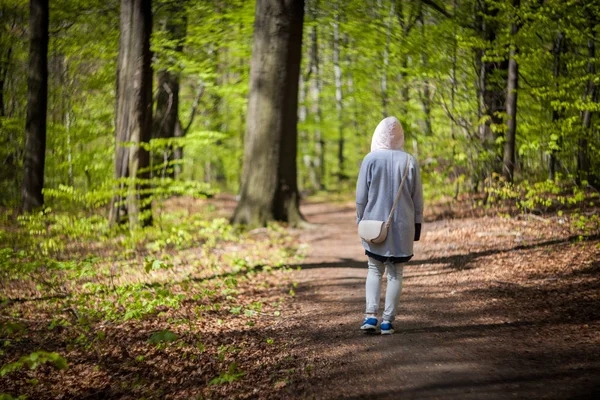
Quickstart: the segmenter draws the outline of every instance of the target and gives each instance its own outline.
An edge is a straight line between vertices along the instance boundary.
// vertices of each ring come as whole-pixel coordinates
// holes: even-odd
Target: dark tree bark
[[[559,31],[555,42],[553,48],[554,61],[553,66],[553,74],[555,82],[555,89],[558,93],[558,80],[561,75],[563,61],[561,57],[565,50],[565,36],[563,32]],[[549,170],[549,180],[554,180],[556,175],[557,159],[557,149],[552,149],[550,153]],[[561,117],[560,112],[555,108],[552,109],[552,121],[555,125]],[[560,146],[561,142],[560,137],[556,145]]]
[[[158,71],[158,77],[157,100],[153,123],[153,137],[156,138],[166,139],[180,137],[183,132],[180,127],[178,129],[179,119],[179,105],[180,73],[169,68],[165,68]],[[169,39],[176,42],[173,51],[181,53],[183,49],[183,43],[186,33],[186,19],[182,14],[181,8],[177,3],[172,3],[167,11],[167,14],[162,22],[163,27],[166,31]],[[169,146],[164,149],[156,160],[160,166],[160,176],[174,177],[176,168],[172,164],[173,160],[181,160],[175,157],[180,155],[180,151],[175,152],[173,146]],[[169,64],[174,64],[178,61],[176,60],[169,60]]]
[[[181,124],[181,120],[177,119],[175,127],[174,137],[179,138],[185,137],[185,136],[189,131],[194,121],[198,111],[200,101],[204,93],[204,83],[201,82],[199,89],[193,103],[190,117],[184,128]],[[175,146],[173,150],[173,160],[183,160],[183,148],[180,146]],[[174,173],[176,178],[181,172],[182,170],[182,165],[177,163],[174,167]]]
[[[10,62],[12,51],[12,44],[10,44],[6,50],[6,55],[2,54],[2,60],[0,60],[0,116],[4,116],[6,115],[4,99],[4,90],[6,78],[8,73],[8,69]]]
[[[139,144],[149,142],[152,130],[152,76],[150,42],[152,23],[151,0],[121,0],[120,21],[120,35],[117,80],[117,92],[115,162],[115,177],[120,185],[111,205],[110,223],[124,223],[128,217],[131,228],[141,222],[143,226],[152,224],[151,207],[151,199],[148,195],[149,161],[149,151]],[[130,142],[134,145],[123,146],[123,142]]]
[[[44,200],[42,192],[44,185],[44,173],[46,142],[46,125],[48,82],[48,45],[49,11],[48,0],[30,0],[30,17],[29,21],[30,33],[30,41],[28,75],[28,95],[27,99],[26,136],[23,178],[21,194],[23,212],[29,212],[44,205]]]
[[[414,27],[421,12],[423,4],[419,3],[415,11],[414,6],[412,11],[407,14],[404,7],[406,5],[404,1],[400,1],[392,0],[391,7],[395,7],[395,13],[402,30],[402,34],[398,42],[398,47],[403,48],[413,27]],[[408,109],[407,106],[410,100],[409,85],[409,70],[408,57],[405,53],[400,62],[402,72],[399,75],[399,79],[402,84],[401,91],[400,89],[402,101],[400,107],[402,114],[406,113]]]
[[[591,125],[593,113],[589,108],[582,113],[582,119],[583,131],[581,136],[578,140],[577,169],[577,183],[580,184],[586,180],[594,187],[598,184],[598,175],[592,171],[589,155],[589,150],[588,137],[591,137]],[[598,90],[593,78],[596,72],[595,63],[595,39],[587,39],[588,57],[587,73],[589,77],[584,100],[598,102]]]
[[[480,126],[480,138],[484,151],[491,155],[491,171],[501,173],[502,157],[496,146],[498,134],[492,129],[492,125],[503,125],[501,114],[505,112],[506,96],[506,75],[508,67],[508,60],[494,61],[484,60],[483,57],[493,53],[492,47],[497,38],[498,24],[496,20],[498,13],[498,8],[491,8],[487,2],[480,2],[480,11],[485,17],[477,17],[477,26],[486,44],[486,49],[476,52],[477,64],[479,68],[480,116],[487,116],[485,123]],[[484,180],[490,173],[484,172]]]
[[[8,20],[9,14],[9,7],[3,4],[0,8],[0,13],[4,20],[5,27],[0,28],[0,43],[2,43],[2,48],[0,51],[0,116],[6,116],[6,111],[4,97],[5,86],[12,55],[13,42],[1,36],[10,31],[7,29],[14,29],[15,21],[13,20],[9,25]]]
[[[297,125],[298,85],[301,56],[302,33],[304,10],[304,0],[258,0],[256,4],[256,13],[253,50],[252,54],[248,110],[240,200],[233,216],[234,223],[252,225],[263,225],[273,219],[295,224],[301,221],[297,183],[296,155],[297,151]]]
[[[518,65],[515,56],[518,50],[514,42],[514,38],[518,32],[519,28],[519,24],[514,20],[511,25],[511,32],[512,44],[509,53],[506,108],[507,114],[507,128],[504,145],[503,166],[503,176],[509,182],[513,182],[516,157],[515,151],[516,145],[517,111],[518,77]],[[520,0],[513,0],[513,7],[517,10],[520,5]]]
[[[10,187],[14,189],[0,195],[0,200],[11,198],[19,199],[22,182],[22,177],[15,174],[15,170],[20,167],[17,166],[17,160],[21,159],[22,155],[22,150],[14,147],[14,135],[11,131],[7,134],[0,138],[0,146],[10,149],[12,149],[6,156],[3,161],[3,168],[0,168],[0,183],[10,183]],[[6,38],[1,35],[8,34],[7,28],[13,29],[15,24],[14,18],[10,25],[5,21],[5,27],[0,28],[0,42],[3,46],[0,50],[0,118],[7,115],[5,99],[5,91],[9,85],[9,71],[12,61],[13,41]],[[8,17],[7,6],[0,6],[0,12],[5,18]]]

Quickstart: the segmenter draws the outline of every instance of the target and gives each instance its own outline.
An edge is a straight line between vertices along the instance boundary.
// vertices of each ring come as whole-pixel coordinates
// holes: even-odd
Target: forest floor
[[[74,398],[89,399],[190,398],[357,399],[361,398],[444,399],[596,399],[600,391],[600,236],[573,235],[558,215],[500,217],[445,203],[427,208],[423,238],[415,245],[415,257],[404,267],[404,283],[394,336],[366,335],[358,330],[363,318],[366,260],[356,232],[354,203],[311,200],[302,204],[302,211],[309,225],[288,231],[293,240],[270,238],[260,241],[270,231],[254,230],[255,241],[211,247],[213,256],[226,263],[226,252],[274,253],[278,243],[307,254],[285,268],[245,268],[243,274],[231,272],[192,277],[190,284],[173,283],[173,292],[188,294],[177,310],[159,306],[159,313],[136,320],[114,322],[98,321],[82,330],[72,330],[68,323],[48,330],[52,309],[70,315],[64,303],[44,306],[33,301],[5,302],[0,317],[23,326],[16,339],[4,339],[3,362],[40,348],[64,354],[69,362],[68,370],[57,371],[49,367],[12,373],[0,379],[0,393],[24,394],[32,398]],[[228,215],[236,204],[230,197],[223,196],[194,205],[210,204],[216,215]],[[166,328],[175,333],[175,342],[151,343],[148,338]],[[181,264],[201,255],[195,248],[180,253]]]

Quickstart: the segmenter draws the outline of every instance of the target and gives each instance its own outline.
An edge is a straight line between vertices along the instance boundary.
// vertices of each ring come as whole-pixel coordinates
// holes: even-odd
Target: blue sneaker
[[[383,335],[390,335],[394,333],[394,330],[392,325],[391,322],[387,321],[383,321],[380,327],[382,336]]]
[[[361,330],[366,333],[372,333],[376,332],[376,328],[378,322],[376,318],[371,317],[369,318],[365,318],[362,325],[361,326]]]

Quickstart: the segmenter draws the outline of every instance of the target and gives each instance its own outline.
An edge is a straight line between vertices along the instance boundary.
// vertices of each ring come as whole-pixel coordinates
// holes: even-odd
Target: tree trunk
[[[514,39],[519,30],[519,26],[515,20],[511,25],[511,37],[512,41],[509,53],[507,92],[506,106],[507,114],[507,130],[504,144],[503,165],[503,176],[509,182],[513,182],[516,157],[515,151],[516,145],[517,110],[518,80],[518,65],[515,56],[518,50]],[[520,6],[520,0],[513,0],[514,14],[513,18],[516,18],[517,11]]]
[[[339,3],[335,2],[335,13],[333,25],[333,32],[334,36],[333,51],[334,75],[335,81],[335,92],[338,130],[338,177],[339,181],[347,180],[348,178],[345,172],[344,146],[345,142],[344,133],[343,108],[342,77],[342,71],[340,63],[340,45],[339,22],[340,18]]]
[[[451,111],[454,116],[455,114],[455,99],[457,88],[456,72],[457,68],[457,49],[458,45],[457,34],[457,25],[454,23],[453,32],[452,66],[451,73],[451,93],[450,97],[451,101]],[[456,124],[453,117],[451,121],[452,155],[452,159],[454,160],[456,155]],[[453,164],[453,175],[455,182],[455,190],[454,199],[456,200],[459,194],[460,186],[458,178],[457,166]],[[453,0],[453,15],[456,15],[457,4],[457,0]]]
[[[389,117],[387,107],[388,102],[387,83],[387,78],[389,63],[389,51],[391,39],[391,34],[392,18],[393,20],[395,2],[393,0],[390,4],[390,8],[388,17],[386,23],[386,42],[383,53],[383,67],[381,81],[381,91],[382,113],[383,118]]]
[[[313,169],[311,165],[311,158],[309,152],[309,137],[306,129],[299,130],[301,148],[300,149],[301,160],[304,164],[305,168],[305,174],[300,176],[300,189],[305,190],[310,187],[312,181]],[[299,78],[299,106],[298,115],[299,123],[302,124],[306,123],[308,112],[306,102],[308,89],[307,80],[301,71]],[[306,77],[310,77],[310,65],[308,65],[309,70]]]
[[[558,93],[558,80],[561,75],[562,70],[561,65],[562,61],[561,56],[564,51],[565,41],[564,32],[559,31],[553,47],[554,62],[553,69],[553,74],[555,82],[555,93]],[[551,149],[550,153],[549,170],[549,178],[547,179],[554,181],[556,176],[557,156],[557,149]],[[552,121],[555,126],[561,116],[557,109],[553,108],[552,113]],[[560,146],[560,137],[555,145]]]
[[[23,178],[21,194],[22,206],[23,211],[29,212],[44,205],[44,200],[42,192],[44,185],[44,173],[46,142],[46,127],[48,80],[48,43],[49,11],[48,0],[30,0],[30,16],[29,20],[30,32],[30,41],[28,75],[28,95],[27,99],[26,136]]]
[[[591,126],[592,112],[588,106],[582,116],[583,131],[578,141],[577,170],[577,183],[581,185],[583,181],[588,181],[592,186],[596,185],[597,176],[591,170],[587,137],[591,135]],[[597,102],[597,88],[593,78],[595,74],[595,39],[587,39],[588,55],[588,59],[587,72],[589,77],[584,100],[593,102]]]
[[[506,72],[508,68],[508,59],[503,59],[500,61],[489,61],[495,56],[491,48],[496,40],[498,28],[496,19],[498,14],[498,8],[490,8],[488,2],[483,2],[481,12],[486,18],[479,18],[480,25],[479,29],[486,43],[486,49],[478,54],[478,63],[481,67],[480,72],[480,85],[482,105],[481,115],[487,117],[481,127],[480,131],[481,139],[484,150],[490,155],[491,163],[491,170],[498,173],[501,172],[502,159],[501,154],[498,150],[496,144],[498,137],[498,133],[494,132],[492,126],[498,126],[503,124],[501,114],[505,112],[506,96],[505,90]],[[488,60],[482,60],[483,56],[488,56]]]
[[[57,104],[60,104],[60,112],[61,122],[65,129],[65,144],[67,168],[67,185],[72,187],[74,184],[73,159],[73,144],[71,128],[71,118],[73,114],[70,96],[71,90],[71,83],[68,78],[69,76],[69,67],[67,57],[63,54],[59,54],[54,57],[56,70],[54,72],[50,68],[50,77],[53,73],[58,80],[53,84],[63,89],[50,101],[55,103],[54,108],[58,109]]]
[[[173,68],[178,62],[177,58],[172,59],[163,60],[163,64],[169,64],[168,68],[166,67],[158,71],[158,75],[157,100],[153,123],[153,138],[168,139],[177,137],[179,120],[179,106],[180,74],[177,67]],[[174,3],[169,5],[162,23],[162,27],[166,32],[169,40],[176,42],[170,50],[179,53],[183,52],[183,44],[186,34],[186,18],[182,14],[181,6]],[[162,149],[160,157],[158,157],[159,165],[162,164],[160,176],[173,178],[175,175],[175,169],[172,162],[177,159],[173,146],[167,146]]]
[[[3,168],[0,169],[0,182],[6,183],[6,191],[0,200],[6,200],[10,199],[11,204],[15,200],[19,202],[21,193],[22,177],[15,173],[21,167],[17,162],[23,158],[23,149],[19,146],[15,146],[15,136],[21,138],[22,134],[8,130],[0,139],[0,146],[10,149],[3,160]],[[8,116],[11,119],[16,96],[12,95],[8,99],[4,96],[9,94],[10,80],[15,76],[13,72],[9,78],[9,71],[11,67],[14,42],[9,40],[7,43],[6,38],[0,36],[0,40],[3,45],[0,51],[0,117]],[[0,35],[9,33],[5,28],[14,29],[16,24],[15,18],[9,23],[4,20],[5,26],[0,31]],[[0,11],[5,17],[8,6],[1,6]],[[10,104],[10,112],[6,107]]]
[[[400,63],[401,67],[401,71],[399,74],[399,81],[402,82],[402,86],[400,90],[402,102],[398,105],[403,115],[408,111],[408,105],[410,100],[409,85],[409,70],[407,50],[404,49],[408,36],[414,25],[415,20],[410,15],[406,16],[404,12],[404,1],[400,1],[392,0],[392,7],[395,7],[396,11],[396,16],[402,30],[402,34],[397,45],[398,49],[403,49]]]
[[[357,105],[357,101],[354,88],[353,63],[353,59],[350,51],[346,51],[345,58],[345,63],[346,81],[348,105],[346,113],[350,119],[350,124],[353,130],[352,133],[353,136],[359,136],[361,135],[358,124],[359,117],[358,116],[359,111]],[[364,152],[366,143],[362,141],[354,141],[354,146],[352,150],[356,154],[360,154]],[[346,49],[351,49],[353,43],[347,32],[344,36],[344,45]]]
[[[310,52],[311,79],[310,86],[310,91],[313,105],[311,111],[314,117],[315,131],[314,137],[315,153],[314,159],[311,163],[311,169],[314,170],[314,185],[317,190],[324,190],[325,166],[325,144],[320,127],[322,118],[320,105],[321,97],[321,78],[319,56],[318,27],[314,25],[310,34],[311,43]],[[312,10],[313,18],[316,22],[316,10]]]
[[[299,197],[297,185],[297,169],[296,165],[297,139],[298,83],[301,58],[302,33],[304,10],[304,0],[258,0],[256,6],[254,40],[251,64],[249,99],[240,200],[233,216],[233,222],[253,226],[264,225],[271,220],[278,220],[295,224],[301,221],[302,217],[299,210]]]
[[[6,50],[6,57],[3,53],[0,62],[0,116],[2,117],[6,115],[4,97],[4,92],[5,84],[11,57],[12,53],[12,44],[10,44]]]
[[[198,91],[193,103],[190,117],[185,127],[183,127],[179,118],[176,122],[175,129],[174,138],[182,138],[186,136],[190,129],[196,117],[201,99],[204,93],[205,85],[203,81],[201,81],[199,86]],[[173,150],[173,159],[177,161],[174,166],[174,172],[175,178],[181,174],[183,166],[182,164],[183,156],[183,147],[179,145],[176,145]]]
[[[64,115],[64,123],[66,135],[66,139],[67,161],[68,166],[67,177],[69,186],[74,186],[73,160],[72,154],[73,150],[72,148],[71,127],[71,116],[72,112],[70,100],[68,98],[66,108]]]
[[[475,53],[476,85],[476,91],[478,107],[477,112],[477,120],[481,122],[485,112],[484,94],[486,81],[484,65],[483,61],[485,53],[484,48],[476,48]],[[472,174],[472,184],[474,192],[478,192],[481,187],[481,183],[485,180],[487,173],[486,168],[480,160],[481,154],[484,150],[483,146],[485,142],[485,123],[480,122],[477,128],[477,132],[479,136],[479,144],[474,144],[476,155],[477,165],[476,169]],[[483,35],[484,24],[481,10],[482,6],[477,2],[474,6],[473,12],[474,16],[474,25],[480,36]]]
[[[423,88],[422,92],[419,91],[420,98],[424,115],[424,130],[426,135],[429,136],[433,135],[431,112],[431,95],[430,90],[429,83],[428,79],[424,78],[422,84],[423,84]],[[424,68],[428,68],[428,57],[423,48],[421,54],[421,61]],[[424,41],[425,35],[425,25],[423,12],[422,11],[420,16],[421,28],[421,36]]]
[[[131,229],[139,223],[145,226],[152,224],[151,205],[151,198],[148,193],[149,163],[149,151],[139,144],[149,142],[152,132],[152,76],[150,42],[152,23],[151,0],[121,0],[120,21],[120,35],[117,77],[117,93],[115,161],[115,177],[119,186],[117,193],[111,205],[110,223],[124,223],[128,217]],[[123,142],[130,142],[130,146],[123,146]]]
[[[176,145],[173,149],[173,159],[175,163],[173,167],[174,173],[174,177],[176,178],[180,175],[182,171],[183,149],[182,145]],[[183,138],[186,132],[181,125],[181,121],[178,119],[176,122],[174,136],[176,138]]]
[[[356,97],[354,91],[354,82],[352,60],[351,56],[349,51],[345,55],[347,78],[347,90],[348,96],[347,96],[350,101],[350,115],[352,126],[354,129],[354,134],[358,134],[358,116]],[[344,40],[346,48],[350,48],[350,40],[347,34],[345,34],[345,40]],[[362,151],[362,147],[359,147],[358,151],[361,152]]]
[[[179,78],[176,73],[166,70],[162,70],[158,72],[157,100],[153,124],[153,137],[160,139],[169,139],[175,137],[176,127],[178,120],[179,96]],[[153,175],[174,178],[174,170],[171,164],[174,157],[172,146],[167,145],[163,148],[161,148],[153,159],[158,164],[152,167]]]

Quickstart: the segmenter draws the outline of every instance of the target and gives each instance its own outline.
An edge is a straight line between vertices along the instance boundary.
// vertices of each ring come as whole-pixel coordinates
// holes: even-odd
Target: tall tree
[[[421,92],[419,89],[419,96],[421,101],[424,118],[424,131],[426,135],[432,135],[433,131],[432,125],[431,106],[431,99],[430,84],[429,80],[425,77],[422,83],[423,88]],[[425,49],[421,49],[421,62],[424,68],[428,68],[428,56],[426,53]],[[421,10],[420,18],[421,28],[421,37],[424,38],[425,36],[425,19],[423,10]]]
[[[5,108],[4,96],[5,88],[5,84],[7,76],[11,58],[12,50],[12,44],[10,41],[5,48],[3,45],[2,53],[0,55],[0,118],[6,115]],[[0,44],[4,42],[4,38],[0,37]],[[3,8],[0,12],[4,12]],[[4,32],[0,31],[0,35]]]
[[[503,56],[498,55],[498,46],[497,39],[500,28],[498,22],[499,10],[497,4],[485,0],[478,3],[476,25],[485,44],[485,48],[477,52],[476,57],[479,73],[480,108],[480,118],[483,122],[480,126],[480,140],[486,153],[491,160],[491,171],[501,173],[501,154],[496,147],[499,129],[493,129],[503,124],[502,115],[506,110],[506,72],[508,68],[508,60]],[[489,175],[489,170],[483,175]]]
[[[150,142],[152,127],[152,74],[150,44],[152,25],[151,0],[121,0],[119,54],[117,72],[117,83],[115,165],[115,177],[119,186],[117,193],[112,202],[110,218],[111,223],[124,223],[127,216],[132,227],[141,221],[142,225],[148,225],[152,223],[150,198],[147,194],[149,171],[149,151],[141,144]]]
[[[388,117],[388,100],[387,79],[389,63],[389,57],[390,47],[392,28],[392,19],[394,14],[395,0],[390,3],[389,15],[387,19],[385,24],[386,36],[386,42],[383,51],[383,66],[381,80],[381,93],[382,113],[382,117],[384,118]],[[381,4],[378,5],[381,7]]]
[[[396,16],[401,28],[401,35],[397,43],[398,48],[401,49],[400,71],[398,77],[402,85],[401,90],[401,95],[402,103],[401,108],[403,116],[408,110],[408,105],[410,100],[409,93],[409,56],[406,51],[409,36],[421,12],[422,6],[422,1],[417,2],[416,6],[411,7],[407,14],[405,6],[409,6],[408,2],[392,0],[390,7],[390,11],[396,10]]]
[[[563,58],[563,54],[566,48],[565,39],[565,35],[563,31],[559,29],[552,51],[554,61],[553,64],[553,73],[555,89],[555,93],[559,93],[560,85],[559,79],[562,74],[564,61]],[[549,171],[548,180],[554,180],[556,176],[557,162],[557,154],[560,149],[561,145],[560,135],[556,135],[556,140],[551,140],[551,147],[549,165]],[[561,114],[559,110],[559,106],[553,106],[552,111],[552,121],[555,126],[557,126],[561,118]]]
[[[274,219],[294,224],[300,222],[299,199],[296,168],[298,85],[301,56],[302,34],[304,11],[304,0],[257,0],[255,12],[254,40],[251,64],[250,85],[240,200],[233,216],[233,222],[250,225],[263,225],[268,221]]]
[[[344,133],[343,110],[342,74],[342,71],[340,61],[340,35],[339,31],[340,19],[340,15],[339,2],[336,2],[334,6],[333,39],[333,57],[335,84],[335,92],[338,130],[338,178],[340,181],[349,179],[345,172],[345,167],[344,148],[345,142]]]
[[[592,119],[593,113],[589,105],[582,113],[582,118],[583,132],[578,140],[577,163],[577,180],[580,185],[585,179],[592,185],[596,186],[598,177],[597,173],[592,172],[589,153],[589,148],[588,137],[591,137],[592,129]],[[596,73],[595,56],[596,27],[597,25],[595,15],[590,12],[588,16],[590,27],[591,37],[587,39],[587,51],[588,55],[587,66],[588,81],[584,96],[584,100],[595,104],[598,100],[598,90],[594,78]]]
[[[23,210],[28,212],[43,205],[44,201],[42,190],[44,186],[44,173],[46,142],[46,125],[48,82],[48,49],[49,9],[48,0],[30,0],[30,16],[29,21],[30,39],[28,75],[28,84],[26,129],[26,137],[23,179],[21,194],[22,206]]]
[[[179,3],[173,2],[168,4],[165,15],[161,22],[162,27],[170,43],[164,58],[161,62],[162,67],[157,74],[158,78],[157,97],[153,123],[153,137],[164,139],[175,138],[183,133],[179,120],[179,107],[180,73],[176,54],[181,54],[183,50],[183,43],[186,33],[186,18]],[[180,154],[174,151],[173,146],[166,146],[162,151],[157,161],[162,165],[160,175],[173,177],[175,169],[171,162]]]
[[[314,132],[314,157],[309,159],[310,163],[309,168],[311,180],[315,189],[320,190],[325,188],[324,182],[326,173],[325,156],[326,148],[321,125],[322,121],[321,95],[322,87],[322,82],[321,65],[319,47],[319,26],[315,23],[312,27],[309,35],[310,39],[309,58],[310,90],[312,105],[311,112],[315,123]],[[310,9],[311,18],[313,22],[317,21],[319,1],[317,0],[312,2]]]
[[[515,56],[518,50],[514,40],[519,29],[519,25],[517,21],[517,11],[520,5],[520,0],[512,0],[514,11],[513,20],[511,24],[511,44],[509,52],[509,57],[506,100],[507,126],[506,134],[504,143],[503,166],[503,175],[507,181],[512,182],[514,177],[514,171],[516,159],[515,152],[516,145],[517,111],[518,72],[518,64]]]

